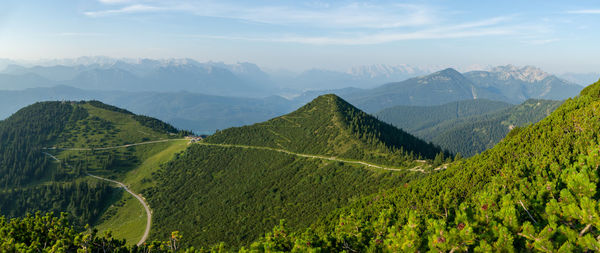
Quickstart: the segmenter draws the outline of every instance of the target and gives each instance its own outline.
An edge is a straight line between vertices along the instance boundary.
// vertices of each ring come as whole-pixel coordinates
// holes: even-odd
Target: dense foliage
[[[103,103],[97,100],[89,100],[91,101],[87,101],[87,103],[95,107],[103,109],[110,111],[121,113],[123,114],[134,115],[133,113],[125,109],[120,108],[115,106]]]
[[[176,128],[171,125],[154,118],[142,115],[135,115],[134,114],[133,119],[140,123],[142,125],[159,132],[171,133],[175,133],[179,132]]]
[[[532,126],[516,129],[495,147],[473,158],[452,164],[446,171],[412,182],[406,187],[401,187],[367,197],[332,214],[303,233],[289,233],[283,226],[279,226],[252,245],[252,249],[263,250],[305,251],[318,249],[336,251],[476,251],[480,252],[503,251],[583,252],[600,250],[600,206],[598,193],[600,158],[600,82],[584,91],[578,98],[568,100],[547,118]]]
[[[455,154],[459,153],[464,156],[469,157],[491,148],[507,135],[512,128],[525,126],[539,121],[548,115],[563,102],[558,101],[530,99],[519,105],[511,105],[501,102],[477,99],[450,103],[438,106],[399,106],[386,109],[375,115],[380,119],[405,130],[418,137],[431,142]]]
[[[167,241],[152,241],[140,246],[127,246],[124,240],[113,238],[109,232],[99,236],[97,230],[91,230],[83,232],[79,232],[70,224],[69,216],[64,213],[59,217],[54,216],[51,212],[46,214],[36,213],[35,215],[29,214],[22,218],[16,218],[8,220],[4,217],[0,216],[0,251],[5,252],[124,252],[136,253],[149,252],[181,252],[209,252],[206,250],[196,250],[192,248],[181,250],[182,235],[176,231],[172,232]],[[220,248],[215,248],[211,251],[216,252]]]
[[[322,96],[295,112],[261,124],[225,130],[208,139],[213,145],[193,145],[153,175],[151,187],[143,192],[153,209],[153,238],[172,237],[169,242],[154,242],[142,247],[125,247],[125,242],[90,231],[79,233],[62,218],[39,215],[10,220],[0,218],[0,251],[73,251],[80,249],[132,252],[173,250],[180,237],[167,231],[182,230],[191,245],[211,245],[223,241],[230,246],[217,245],[222,249],[242,247],[240,251],[327,251],[331,252],[472,251],[600,251],[600,195],[597,191],[600,180],[600,82],[585,89],[578,98],[568,100],[548,117],[533,126],[516,127],[495,147],[469,159],[454,162],[445,170],[422,177],[414,172],[393,172],[333,161],[294,156],[273,150],[218,146],[223,143],[268,147],[301,153],[343,157],[399,166],[414,165],[416,157],[425,157],[440,165],[448,157],[437,148],[363,113],[333,95]],[[35,186],[38,182],[33,180],[0,190],[0,212],[22,217],[22,212],[41,209],[71,211],[77,223],[92,221],[112,191],[106,185],[83,183],[55,183],[81,176],[81,169],[93,168],[111,175],[119,175],[133,165],[119,162],[144,156],[131,147],[114,153],[107,150],[61,153],[61,158],[76,167],[75,171],[51,172],[66,170],[62,165],[51,165],[45,157],[39,162],[47,167],[36,177],[53,183]],[[114,145],[160,135],[123,119],[132,119],[129,115],[110,115],[103,111],[92,111],[81,104],[51,103],[49,107],[59,111],[64,104],[68,112],[53,112],[63,121],[55,122],[49,116],[43,124],[32,124],[34,133],[7,128],[25,120],[20,117],[40,117],[44,110],[24,108],[25,115],[16,115],[0,123],[2,156],[24,150],[33,155],[46,145]],[[501,118],[500,124],[518,125],[537,115],[536,110],[552,111],[555,102],[528,101],[517,112]],[[23,143],[15,136],[47,132],[44,136],[28,137],[33,144]]]
[[[249,243],[278,223],[279,219],[286,218],[291,229],[305,227],[316,220],[316,218],[347,204],[350,200],[407,182],[419,175],[412,172],[395,172],[369,169],[362,166],[344,164],[337,162],[297,157],[269,150],[246,150],[237,148],[215,147],[200,145],[192,145],[187,151],[165,166],[155,178],[158,185],[150,191],[144,193],[153,208],[153,227],[152,234],[154,238],[164,238],[168,231],[177,230],[182,231],[193,245],[209,245],[223,241],[232,248]]]
[[[334,156],[373,162],[383,164],[407,166],[416,158],[433,159],[437,153],[443,152],[437,147],[427,143],[407,133],[377,119],[361,111],[335,95],[323,95],[294,112],[262,123],[236,128],[232,128],[218,132],[207,138],[206,142],[217,143],[239,144],[255,146],[262,146],[287,150],[300,153]]]
[[[563,101],[539,100],[530,99],[519,105],[493,113],[456,120],[442,123],[432,128],[420,132],[422,137],[453,152],[469,157],[491,148],[503,139],[513,128],[526,126],[529,124],[536,123],[551,114]]]
[[[374,114],[378,119],[391,124],[410,133],[417,134],[423,130],[434,127],[439,124],[450,120],[459,119],[493,112],[513,106],[504,102],[481,99],[471,99],[469,100],[458,101],[436,106],[397,106],[385,109]]]
[[[171,133],[173,134],[178,133],[182,136],[192,134],[188,131],[181,131],[171,125],[152,117],[147,116],[143,115],[137,115],[127,110],[114,106],[106,104],[96,100],[92,100],[85,102],[95,107],[103,109],[114,112],[123,113],[121,114],[131,115],[132,119],[138,122],[143,126],[147,127],[155,131],[162,133]]]
[[[33,213],[39,210],[51,212],[68,212],[74,217],[76,225],[82,226],[88,224],[92,224],[94,221],[105,208],[115,189],[104,183],[90,185],[89,183],[83,182],[81,183],[55,183],[48,185],[43,185],[27,188],[8,190],[0,192],[0,213],[9,217],[18,217],[28,213]]]
[[[76,225],[82,227],[86,224],[93,224],[114,201],[121,197],[108,185],[98,183],[98,179],[88,177],[86,172],[98,173],[107,177],[115,178],[120,176],[139,165],[145,157],[160,151],[160,143],[150,147],[136,147],[96,150],[96,148],[109,147],[154,140],[171,138],[164,129],[173,129],[172,126],[147,117],[137,117],[124,110],[95,101],[87,102],[49,102],[37,103],[22,109],[4,121],[0,121],[0,213],[9,217],[21,217],[28,213],[39,211],[68,212],[72,215]],[[139,119],[152,125],[148,128],[134,119]],[[62,162],[57,162],[47,154],[51,154],[59,158]],[[67,150],[73,148],[77,150]]]
[[[51,143],[62,131],[67,124],[78,120],[87,116],[86,112],[69,103],[59,102],[47,102],[45,103],[37,103],[22,109],[7,119],[0,122],[0,189],[21,186],[46,176],[50,168],[50,162],[46,156],[42,153],[42,148]]]

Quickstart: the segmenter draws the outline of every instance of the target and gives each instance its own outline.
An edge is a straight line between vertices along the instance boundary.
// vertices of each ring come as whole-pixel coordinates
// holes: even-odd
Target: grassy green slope
[[[349,163],[299,156],[274,150],[286,150],[298,153],[343,157],[353,160],[382,161],[389,158],[388,163],[398,162],[406,167],[407,163],[414,167],[413,152],[429,158],[440,150],[386,124],[381,123],[333,95],[324,95],[293,113],[251,126],[224,130],[208,138],[206,143],[195,144],[164,167],[157,176],[157,186],[144,193],[154,208],[155,225],[153,238],[163,238],[170,230],[182,231],[190,243],[197,246],[205,246],[224,241],[231,247],[239,247],[255,239],[285,217],[292,228],[300,228],[314,222],[316,218],[345,205],[351,200],[392,187],[399,186],[424,174],[407,170],[391,171]],[[242,145],[246,148],[239,146],[218,146],[223,143]],[[253,146],[270,148],[252,148]]]
[[[122,145],[174,138],[172,127],[166,127],[162,124],[147,124],[156,121],[145,118],[140,122],[140,117],[118,108],[93,102],[80,105],[90,113],[86,120],[79,121],[63,132],[55,146],[59,148],[90,148],[113,147]],[[172,158],[174,153],[180,152],[186,147],[187,141],[183,140],[107,150],[85,151],[63,151],[57,156],[72,163],[79,164],[93,174],[115,179],[128,185],[136,192],[141,192],[146,188],[152,185],[152,173],[157,170],[160,165]],[[111,230],[116,238],[126,239],[128,243],[137,243],[144,231],[146,223],[146,214],[141,204],[129,194],[123,194],[120,198],[114,201],[100,217],[94,226],[101,232]]]
[[[292,249],[323,248],[335,251],[351,249],[357,251],[377,250],[388,251],[457,251],[530,251],[575,251],[598,250],[600,230],[600,218],[597,214],[599,197],[596,190],[600,182],[598,177],[600,138],[600,82],[584,89],[578,98],[567,100],[548,117],[536,124],[525,128],[517,128],[495,147],[467,160],[451,164],[447,170],[409,183],[408,187],[401,187],[367,197],[333,213],[313,226],[319,232],[311,237],[307,234],[285,235],[271,234],[254,244],[255,249],[287,250]]]
[[[133,244],[138,242],[144,231],[146,224],[146,214],[141,204],[129,194],[125,194],[108,207],[94,227],[101,232],[110,230],[115,238],[126,239],[129,244]],[[125,173],[118,176],[118,180],[126,184],[136,193],[142,193],[157,183],[155,176],[161,165],[166,163],[175,157],[176,154],[185,150],[189,142],[185,140],[173,141],[173,142],[154,144],[143,147],[143,152],[137,151],[148,156],[140,159],[141,163]],[[142,147],[137,148],[142,150]]]

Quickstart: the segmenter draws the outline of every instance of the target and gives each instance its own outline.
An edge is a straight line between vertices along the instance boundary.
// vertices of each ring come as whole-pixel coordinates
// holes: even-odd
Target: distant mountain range
[[[234,92],[227,86],[228,82],[218,80],[244,80],[248,83],[268,82],[269,76],[254,65],[243,63],[232,65],[217,63],[202,64],[184,60],[167,62],[144,60],[137,64],[118,61],[108,64],[65,66],[39,67],[23,67],[11,65],[0,76],[0,84],[14,87],[37,87],[41,83],[48,85],[59,83],[67,83],[74,87],[59,86],[0,91],[0,119],[5,118],[20,108],[38,101],[59,100],[83,100],[96,99],[122,107],[137,113],[155,117],[181,128],[201,133],[211,133],[218,129],[257,123],[287,113],[323,94],[334,93],[367,112],[374,113],[390,107],[402,105],[430,106],[465,100],[486,99],[516,104],[531,98],[561,100],[576,95],[583,87],[569,82],[532,67],[519,68],[512,66],[497,67],[487,71],[473,71],[462,74],[452,68],[399,82],[389,83],[370,89],[348,88],[305,92],[291,99],[265,94],[276,93],[256,90],[247,94],[241,89]],[[219,84],[210,89],[200,89],[194,92],[182,91],[176,83],[186,84],[188,80],[208,80]],[[355,69],[355,75],[372,76],[384,75],[393,76],[395,71],[381,67]],[[263,98],[253,98],[235,97],[242,94],[257,95],[263,92]],[[110,85],[105,85],[106,80],[112,80]],[[405,66],[406,71],[417,72]],[[169,83],[162,89],[160,83]],[[221,96],[213,94],[226,94]]]
[[[577,95],[582,87],[547,73],[538,68],[527,66],[519,68],[511,65],[492,68],[490,71],[473,71],[463,74],[476,85],[480,90],[484,90],[504,96],[508,102],[519,103],[530,98],[560,100]],[[485,97],[484,93],[481,97]],[[495,99],[490,97],[486,98]]]
[[[212,62],[202,63],[188,59],[160,61],[156,60],[142,59],[136,62],[118,60],[111,62],[106,60],[99,63],[83,61],[89,64],[40,66],[25,67],[12,64],[6,66],[0,74],[0,82],[2,88],[11,90],[66,85],[84,89],[135,91],[153,91],[160,92],[185,91],[216,95],[223,95],[243,97],[262,97],[266,94],[276,93],[275,87],[269,79],[268,75],[255,65],[250,63],[242,63],[230,65]]]
[[[432,71],[428,69],[416,67],[408,65],[392,65],[379,64],[375,65],[370,65],[358,66],[351,68],[346,71],[335,71],[319,69],[311,69],[303,72],[297,75],[289,74],[286,76],[282,76],[275,78],[275,82],[293,89],[300,90],[310,90],[333,89],[337,89],[349,87],[362,88],[372,88],[385,83],[402,81],[414,77],[431,73]]]
[[[0,59],[0,89],[10,90],[65,85],[82,89],[167,92],[184,91],[213,95],[244,97],[264,97],[274,95],[293,97],[306,91],[325,90],[334,90],[347,88],[374,89],[373,93],[380,93],[399,88],[410,88],[411,85],[392,85],[396,83],[401,83],[417,77],[426,78],[430,74],[441,69],[439,66],[426,68],[407,65],[388,65],[382,64],[357,66],[344,71],[336,71],[320,69],[311,69],[301,73],[265,71],[253,63],[226,64],[221,62],[200,62],[190,59],[168,59],[164,60],[142,59],[119,59],[104,57],[83,57],[75,59],[65,59],[40,62],[33,64]],[[464,77],[474,83],[472,85],[457,75],[446,73],[455,77],[440,77],[453,79],[448,81],[460,85],[453,93],[463,100],[468,93],[459,90],[471,89],[470,95],[518,103],[528,98],[539,98],[558,99],[551,94],[556,92],[556,83],[568,82],[530,66],[520,68],[509,65],[492,68],[488,71],[472,71],[464,73]],[[594,74],[581,75],[571,74],[564,76],[581,84],[588,84],[594,78]],[[429,103],[418,98],[420,91],[416,89],[408,92],[413,92],[410,104]],[[449,87],[442,86],[435,88],[437,92]],[[311,96],[302,102],[307,102],[316,97]],[[429,83],[436,80],[421,80]],[[552,90],[546,91],[548,86],[552,86]],[[384,87],[379,87],[384,84],[389,84]],[[547,97],[544,92],[549,92]]]
[[[39,101],[74,100],[99,100],[125,108],[136,113],[156,117],[184,129],[191,130],[200,134],[209,134],[218,129],[251,124],[269,119],[292,111],[295,107],[292,102],[281,97],[274,96],[263,98],[243,98],[216,96],[185,92],[130,92],[116,91],[84,90],[66,86],[35,88],[19,90],[0,91],[0,119],[4,119],[21,108]]]
[[[228,64],[217,62],[208,62],[202,63],[189,59],[152,60],[148,59],[118,59],[102,57],[84,57],[76,59],[68,59],[42,62],[38,65],[34,65],[7,60],[0,59],[0,89],[20,89],[66,85],[84,89],[138,91],[186,91],[206,94],[248,97],[261,97],[279,94],[298,94],[305,90],[326,89],[335,89],[347,87],[371,88],[384,83],[401,81],[413,77],[430,73],[430,70],[404,65],[375,65],[354,67],[345,72],[316,69],[308,70],[298,74],[293,72],[277,73],[267,73],[254,64],[245,62],[244,63]]]
[[[330,93],[337,94],[363,110],[373,113],[389,107],[401,105],[429,106],[470,99],[486,99],[516,104],[531,98],[540,99],[562,100],[577,95],[584,87],[570,82],[569,82],[530,66],[520,68],[510,65],[493,68],[489,71],[472,71],[462,74],[451,68],[436,72],[429,75],[412,78],[401,82],[390,83],[371,89],[344,89],[321,91],[310,91],[296,98],[299,101],[307,101],[321,94]]]

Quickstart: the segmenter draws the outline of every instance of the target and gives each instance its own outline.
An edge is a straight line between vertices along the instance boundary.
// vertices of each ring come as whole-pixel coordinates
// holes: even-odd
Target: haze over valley
[[[460,73],[451,68],[432,72],[408,66],[396,67],[383,65],[356,67],[349,73],[313,69],[284,79],[274,74],[267,74],[254,64],[244,63],[230,65],[210,62],[200,63],[190,59],[172,60],[121,60],[104,57],[85,57],[81,59],[52,61],[70,65],[37,65],[26,67],[14,64],[8,65],[0,73],[0,79],[9,84],[0,94],[3,99],[0,117],[6,118],[20,108],[37,101],[58,100],[83,100],[96,99],[128,109],[134,112],[159,118],[180,128],[207,135],[219,129],[256,123],[290,112],[320,95],[330,93],[336,94],[370,113],[375,113],[386,108],[401,105],[437,105],[449,102],[472,99],[488,99],[516,104],[531,98],[561,100],[575,95],[584,87],[531,66],[521,67],[510,65]]]
[[[129,0],[15,1],[0,2],[0,252],[589,252],[600,251],[600,112],[600,52],[597,48],[600,8],[596,2],[530,1],[479,2],[465,1],[347,1]]]

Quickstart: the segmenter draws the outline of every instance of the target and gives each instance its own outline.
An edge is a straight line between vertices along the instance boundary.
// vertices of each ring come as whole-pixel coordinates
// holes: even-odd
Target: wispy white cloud
[[[140,13],[175,12],[185,12],[200,16],[235,19],[261,23],[292,25],[304,25],[330,27],[336,27],[385,28],[420,26],[435,23],[437,15],[434,9],[424,5],[404,4],[390,4],[380,5],[365,3],[352,3],[341,5],[320,5],[290,6],[278,5],[246,6],[219,1],[208,1],[184,2],[173,0],[175,1],[137,1],[118,8],[111,8],[84,12],[86,16],[95,17]],[[109,4],[122,3],[127,0],[102,0]]]
[[[443,33],[430,31],[424,31],[405,33],[382,33],[352,37],[286,37],[279,39],[274,39],[274,41],[321,45],[363,45],[389,43],[390,42],[412,40],[435,39],[445,39],[456,38],[475,37],[497,35],[505,35],[510,33],[510,31],[499,29],[487,29],[483,30],[464,31]]]
[[[583,9],[581,10],[577,10],[567,11],[567,13],[572,14],[600,14],[600,9]]]
[[[134,0],[97,0],[100,2],[104,4],[126,4],[131,3],[136,1]]]
[[[140,4],[136,4],[134,5],[129,5],[118,9],[114,9],[99,11],[92,11],[84,12],[85,15],[92,17],[98,17],[110,15],[124,14],[137,13],[148,12],[161,11],[162,9],[163,8],[147,5]]]
[[[255,41],[264,42],[279,42],[309,44],[320,45],[360,45],[379,44],[400,41],[415,40],[438,39],[466,38],[471,37],[514,35],[526,33],[526,30],[534,30],[538,28],[523,26],[511,26],[505,25],[501,26],[497,25],[509,18],[498,17],[485,20],[448,26],[442,26],[409,32],[393,32],[387,31],[383,32],[365,33],[356,34],[351,36],[304,36],[290,35],[262,37],[256,37],[209,35],[192,35],[192,37],[215,39]]]
[[[279,42],[321,45],[356,45],[379,44],[397,41],[478,37],[487,36],[544,34],[550,29],[544,26],[530,27],[523,25],[515,25],[516,16],[501,16],[467,22],[450,22],[447,15],[434,6],[419,4],[410,4],[363,2],[328,3],[326,4],[318,3],[287,5],[246,5],[227,1],[203,0],[194,1],[172,0],[168,1],[152,0],[99,0],[106,3],[106,9],[84,12],[88,16],[98,18],[107,16],[146,13],[180,12],[199,16],[241,20],[254,23],[295,26],[303,27],[294,34],[272,34],[267,37],[268,31],[256,35],[230,36],[220,34],[195,36],[201,38],[271,42]],[[306,27],[325,28],[327,32],[318,29],[314,31]],[[544,43],[540,41],[531,43]]]
[[[51,35],[56,36],[64,36],[83,37],[93,37],[102,36],[106,36],[109,34],[101,33],[96,33],[78,32],[62,32],[60,33],[55,33]]]

